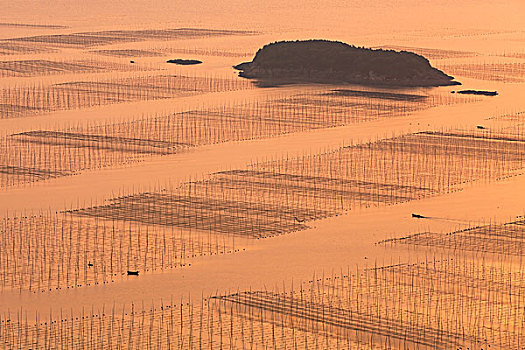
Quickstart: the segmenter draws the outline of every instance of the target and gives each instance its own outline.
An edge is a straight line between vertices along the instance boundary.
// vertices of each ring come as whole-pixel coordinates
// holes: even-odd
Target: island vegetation
[[[305,41],[282,41],[269,44],[258,50],[253,60],[233,67],[240,71],[239,75],[246,78],[255,79],[262,83],[275,84],[302,83],[306,82],[335,84],[344,83],[367,85],[405,86],[435,86],[460,85],[454,78],[431,66],[429,61],[423,56],[410,52],[367,48],[353,46],[342,42],[323,40],[309,40]]]

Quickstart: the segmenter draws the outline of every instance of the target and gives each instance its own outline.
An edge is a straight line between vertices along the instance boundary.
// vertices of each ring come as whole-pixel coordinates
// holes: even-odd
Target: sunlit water
[[[71,60],[86,57],[86,51],[98,49],[149,49],[162,47],[211,50],[252,54],[264,44],[274,40],[320,38],[339,40],[357,45],[440,50],[475,53],[464,58],[451,55],[429,57],[433,65],[444,69],[459,64],[482,64],[525,63],[525,2],[520,0],[478,1],[439,0],[430,2],[414,1],[193,1],[28,1],[14,0],[2,5],[2,23],[27,23],[43,25],[65,25],[67,29],[35,28],[0,25],[0,38],[8,38],[47,34],[108,30],[188,27],[201,28],[253,30],[257,35],[162,41],[122,43],[85,50],[71,49],[41,54],[38,58]],[[523,205],[515,194],[523,192],[525,182],[521,176],[490,186],[474,186],[459,193],[394,206],[363,210],[316,223],[314,229],[247,244],[247,252],[195,259],[190,267],[133,278],[124,278],[106,286],[81,287],[75,290],[33,293],[4,290],[0,300],[0,312],[22,307],[30,312],[87,307],[173,297],[206,295],[221,291],[275,286],[292,279],[307,280],[313,272],[336,270],[349,265],[385,262],[407,256],[405,251],[385,253],[385,248],[373,245],[377,241],[419,230],[423,224],[410,219],[410,212],[428,212],[437,217],[452,219],[424,223],[435,229],[452,230],[470,221],[495,219],[506,220],[522,213]],[[466,89],[496,90],[501,94],[494,98],[480,98],[478,102],[438,107],[404,116],[259,140],[205,146],[192,151],[150,160],[136,165],[83,173],[78,175],[0,192],[0,209],[2,213],[46,210],[56,211],[83,203],[99,202],[118,193],[169,183],[177,183],[223,169],[240,168],[253,161],[336,148],[353,140],[367,140],[415,131],[448,127],[472,128],[480,124],[491,125],[487,118],[498,115],[516,113],[525,110],[525,73],[511,73],[517,81],[509,82],[504,79],[476,79],[475,74],[455,75]],[[313,87],[291,86],[289,87],[215,93],[163,100],[117,104],[80,110],[60,111],[40,116],[0,120],[0,131],[9,133],[124,120],[145,115],[163,114],[223,104],[267,99],[272,96],[288,96],[300,93]],[[141,58],[139,63],[174,74],[236,76],[231,66],[251,58],[245,55],[222,57],[193,54],[169,53],[159,57]],[[85,74],[71,74],[30,78],[0,78],[0,87],[46,84],[86,79],[95,75]],[[171,56],[204,59],[204,65],[195,67],[166,67],[163,59]],[[135,76],[148,72],[96,73],[98,79]],[[33,55],[5,56],[1,60],[26,59]],[[126,63],[129,58],[105,58],[112,62]],[[446,87],[425,90],[448,92],[456,88]],[[323,91],[329,87],[314,87]]]

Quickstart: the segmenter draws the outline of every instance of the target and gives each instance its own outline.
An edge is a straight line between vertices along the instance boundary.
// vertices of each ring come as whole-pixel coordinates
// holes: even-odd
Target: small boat
[[[412,217],[415,218],[426,218],[425,216],[418,214],[412,213]]]
[[[128,270],[127,273],[128,276],[137,276],[139,275],[139,271],[132,271]]]

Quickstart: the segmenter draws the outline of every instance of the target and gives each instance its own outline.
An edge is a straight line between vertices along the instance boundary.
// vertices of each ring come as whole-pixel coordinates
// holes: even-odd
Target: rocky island
[[[179,65],[194,65],[201,64],[202,62],[202,61],[194,59],[171,59],[165,62],[170,63],[171,63]]]
[[[462,90],[456,92],[460,94],[477,95],[486,96],[497,96],[499,92],[495,91],[476,90]],[[457,93],[455,92],[457,91],[452,91],[452,93]]]
[[[353,46],[342,42],[323,40],[308,40],[306,41],[283,41],[271,43],[258,50],[252,61],[239,64],[233,67],[240,71],[239,75],[246,78],[256,79],[262,84],[270,84],[274,85],[305,82],[338,84],[343,83],[356,84],[412,87],[460,85],[454,78],[431,66],[428,60],[422,56],[411,52],[366,48]]]

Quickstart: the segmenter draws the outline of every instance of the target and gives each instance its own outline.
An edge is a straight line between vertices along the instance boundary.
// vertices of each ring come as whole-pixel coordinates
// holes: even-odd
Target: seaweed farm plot
[[[488,121],[499,128],[508,130],[509,134],[515,133],[519,133],[525,126],[525,111],[519,111],[519,112],[497,115],[487,118]]]
[[[253,53],[228,50],[199,48],[183,48],[161,47],[156,48],[144,49],[111,49],[91,51],[94,53],[107,56],[122,57],[150,57],[165,56],[171,54],[200,55],[203,56],[226,57],[247,57],[252,55]]]
[[[493,224],[474,226],[464,229],[448,233],[424,232],[413,234],[405,237],[383,240],[378,244],[393,245],[399,244],[449,249],[456,251],[470,251],[490,253],[505,255],[514,255],[520,257],[524,256],[525,252],[525,220],[518,220],[501,224]]]
[[[344,147],[338,150],[316,155],[307,155],[297,158],[261,163],[252,165],[250,170],[280,174],[287,176],[310,176],[314,178],[333,178],[360,181],[367,186],[373,197],[380,194],[379,189],[383,187],[390,196],[395,193],[400,194],[399,198],[416,198],[455,190],[470,182],[496,180],[523,168],[523,155],[525,151],[525,138],[517,133],[511,137],[495,132],[443,132],[421,132],[367,143]],[[346,203],[343,198],[339,203]]]
[[[327,153],[253,164],[244,169],[217,172],[202,180],[185,183],[179,187],[158,191],[135,193],[110,200],[108,204],[68,211],[74,215],[179,227],[254,238],[273,236],[308,228],[307,223],[356,209],[382,205],[390,205],[455,191],[474,181],[494,181],[523,168],[525,144],[522,140],[509,140],[496,134],[470,134],[455,132],[422,132],[374,142],[346,147]]]
[[[491,120],[508,122],[512,122],[516,124],[521,126],[523,124],[519,122],[525,122],[525,111],[521,111],[513,113],[498,115],[487,118],[487,120]]]
[[[248,57],[253,55],[252,52],[228,50],[224,49],[208,48],[168,48],[162,51],[167,54],[169,53],[191,55],[198,55],[220,57]]]
[[[430,48],[412,47],[404,46],[386,45],[388,46],[382,46],[377,48],[396,50],[397,51],[407,51],[416,53],[430,59],[450,59],[459,58],[474,57],[479,55],[475,52],[452,50],[440,49]]]
[[[521,52],[505,52],[500,54],[500,56],[504,57],[515,58],[521,59],[525,59],[525,53]]]
[[[127,49],[108,49],[106,50],[101,50],[91,51],[95,53],[106,56],[121,57],[153,57],[162,56],[162,53],[154,50]]]
[[[462,64],[440,65],[441,68],[454,75],[463,76],[470,78],[491,81],[499,81],[509,83],[521,83],[525,82],[525,63],[517,62],[512,63],[474,63]]]
[[[307,208],[311,210],[311,214],[294,211],[293,219],[299,222],[316,220],[336,215],[345,211],[361,207],[368,207],[376,205],[389,205],[419,198],[420,195],[433,195],[433,190],[425,187],[380,183],[368,181],[363,177],[348,177],[335,175],[315,174],[300,174],[278,171],[274,167],[273,171],[252,169],[224,171],[217,173],[205,184],[238,193],[245,198],[249,198],[255,202],[282,203],[286,206],[291,206],[297,208]]]
[[[11,137],[23,143],[42,145],[52,145],[76,147],[79,148],[88,147],[126,152],[130,152],[150,154],[164,154],[171,153],[179,147],[184,147],[189,145],[184,143],[135,138],[94,134],[87,134],[76,132],[42,131],[29,131],[11,135]]]
[[[301,94],[290,97],[280,97],[264,101],[246,102],[234,105],[224,105],[206,109],[196,110],[164,116],[150,116],[114,125],[102,125],[94,129],[124,137],[135,135],[147,138],[154,136],[163,141],[178,142],[195,145],[262,138],[315,129],[327,128],[372,120],[382,117],[389,117],[408,114],[414,111],[444,104],[463,103],[476,100],[472,98],[438,94],[422,95],[353,90],[335,90],[327,93]]]
[[[4,61],[0,61],[0,77],[26,77],[78,73],[92,73],[118,71],[133,71],[141,69],[137,66],[92,60],[76,61],[54,61],[48,60],[36,59],[34,60]]]
[[[31,182],[44,180],[54,178],[71,175],[73,174],[72,172],[56,170],[52,170],[32,167],[25,167],[9,165],[2,165],[0,168],[0,181],[1,187],[5,187],[16,184],[30,183]]]
[[[43,172],[50,171],[60,174],[73,174],[86,170],[127,164],[143,160],[149,157],[173,154],[195,147],[225,142],[265,138],[286,134],[362,122],[367,120],[407,113],[416,108],[428,108],[435,103],[448,103],[448,99],[439,95],[431,96],[387,93],[371,91],[338,90],[312,98],[308,98],[309,103],[304,105],[294,97],[232,105],[228,105],[161,116],[148,116],[119,123],[83,126],[53,131],[49,130],[34,130],[8,136],[0,140],[0,164],[8,168],[25,169],[39,169]],[[19,172],[0,171],[0,188],[42,180],[46,177],[18,176]],[[130,96],[140,98],[161,98],[162,89],[151,92],[151,96]],[[85,90],[77,96],[90,96]],[[129,98],[117,95],[116,101]],[[64,99],[71,105],[77,101]],[[24,109],[28,114],[36,109]]]
[[[147,224],[188,229],[217,234],[232,235],[249,238],[257,238],[286,233],[302,229],[307,227],[302,221],[329,214],[325,212],[291,207],[285,207],[270,203],[259,203],[242,199],[240,192],[230,191],[223,194],[216,192],[208,197],[198,192],[211,191],[214,185],[218,189],[217,183],[205,182],[189,183],[188,188],[173,192],[139,193],[112,199],[109,204],[66,211],[75,216],[137,222]]]
[[[475,102],[479,98],[451,96],[449,94],[429,92],[411,93],[400,93],[370,90],[340,89],[335,89],[327,92],[302,94],[280,99],[274,102],[282,109],[300,115],[294,117],[299,117],[306,112],[307,117],[318,123],[327,123],[331,126],[338,126],[352,123],[368,121],[391,117],[408,115],[414,112],[423,110],[442,105]],[[323,118],[326,114],[330,118]]]
[[[327,206],[329,212],[347,210],[357,206],[368,206],[375,202],[396,203],[450,190],[464,183],[479,180],[493,180],[506,176],[522,167],[525,141],[520,130],[509,132],[485,131],[423,132],[345,148],[319,157],[309,156],[301,160],[287,160],[280,163],[255,165],[248,171],[230,175],[245,182],[289,181],[293,189],[318,185],[317,180],[330,186],[332,195],[324,194],[333,203]],[[0,189],[57,177],[77,174],[83,171],[130,164],[153,157],[178,153],[198,146],[222,142],[247,140],[330,126],[339,121],[338,117],[326,113],[324,123],[311,120],[312,114],[281,113],[266,106],[254,105],[185,112],[163,117],[141,119],[120,123],[76,128],[60,131],[34,130],[6,136],[0,140]],[[320,174],[321,168],[337,170]],[[416,171],[417,176],[409,174],[411,169]],[[341,174],[334,178],[333,173]]]
[[[24,23],[4,22],[0,22],[0,27],[9,27],[22,28],[43,29],[67,29],[68,27],[63,25],[43,24],[34,24]]]
[[[213,174],[209,179],[188,183],[179,188],[161,192],[145,192],[113,199],[108,204],[68,211],[72,215],[116,220],[133,221],[156,225],[180,227],[205,232],[209,231],[220,234],[236,235],[251,238],[261,238],[288,233],[309,228],[308,222],[333,216],[346,210],[364,206],[393,204],[418,198],[423,194],[429,195],[430,189],[426,188],[375,183],[367,181],[349,180],[316,176],[305,176],[249,170],[234,170]]]
[[[49,113],[55,111],[76,109],[116,103],[165,99],[191,94],[249,89],[253,84],[244,80],[230,78],[196,77],[165,75],[148,76],[95,81],[76,81],[54,84],[49,86],[11,87],[0,91],[0,119],[12,118]]]
[[[86,170],[99,169],[112,166],[130,164],[153,156],[176,153],[188,148],[188,146],[178,143],[170,143],[147,139],[116,137],[71,131],[62,132],[56,131],[30,131],[12,135],[0,139],[1,150],[0,157],[0,188],[4,188],[26,184],[58,177],[74,175]]]
[[[188,265],[193,259],[201,256],[231,253],[239,248],[239,241],[227,235],[218,236],[213,234],[148,225],[138,225],[133,222],[109,220],[102,221],[85,218],[73,218],[69,215],[57,214],[44,214],[36,216],[14,217],[4,219],[0,223],[0,281],[2,291],[17,290],[21,291],[44,292],[94,285],[103,285],[122,278],[130,271],[138,271],[142,273],[165,270]]]
[[[466,99],[440,95],[434,96],[399,94],[363,91],[338,90],[325,94],[304,95],[273,99],[261,102],[247,102],[235,105],[226,105],[200,110],[196,110],[165,116],[152,116],[114,125],[102,125],[97,128],[119,136],[141,135],[139,137],[150,137],[154,135],[163,141],[173,141],[195,145],[262,138],[303,131],[345,125],[379,118],[407,113],[416,110],[454,101],[470,101]]]
[[[66,311],[58,311],[49,318],[36,317],[36,321],[28,321],[23,310],[0,316],[0,341],[8,348],[28,349],[33,348],[99,349],[106,348],[197,349],[305,349],[337,349],[360,350],[381,349],[378,344],[370,344],[366,341],[353,341],[350,336],[342,335],[338,338],[327,335],[323,337],[316,333],[305,331],[298,327],[286,327],[283,322],[268,322],[265,311],[254,311],[249,318],[237,311],[237,307],[232,304],[219,303],[215,300],[205,299],[199,302],[171,302],[149,307],[142,305],[134,304],[121,307],[109,307],[82,311],[77,314]]]
[[[278,293],[265,291],[250,291],[215,297],[225,307],[232,304],[236,306],[235,311],[250,319],[256,315],[272,325],[277,329],[281,327],[303,330],[333,339],[335,343],[345,345],[350,340],[391,349],[521,349],[525,340],[524,287],[525,278],[523,266],[516,267],[485,265],[469,261],[446,259],[418,263],[369,268],[357,272],[313,279],[307,288]],[[310,344],[324,348],[324,344]]]
[[[203,38],[238,35],[252,35],[256,33],[249,31],[223,30],[191,28],[177,28],[175,29],[155,29],[133,30],[124,30],[85,32],[66,34],[60,34],[33,36],[8,39],[0,42],[0,45],[4,43],[30,43],[43,46],[54,47],[87,48],[105,45],[142,41],[159,40],[173,40]]]
[[[12,42],[0,41],[0,55],[14,55],[43,53],[47,53],[56,51],[55,49],[44,47],[36,47],[30,44],[25,44]]]
[[[77,313],[54,310],[54,315],[30,321],[23,310],[1,315],[0,339],[9,348],[43,348],[94,349],[120,347],[194,349],[198,348],[213,349],[364,349],[521,349],[524,339],[524,266],[490,265],[450,259],[438,260],[359,269],[335,275],[314,276],[310,282],[282,291],[255,290],[224,294],[196,301],[165,302],[147,307],[142,303],[118,307],[94,308]]]

